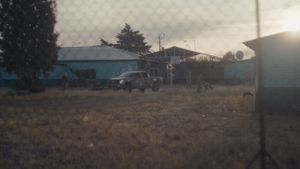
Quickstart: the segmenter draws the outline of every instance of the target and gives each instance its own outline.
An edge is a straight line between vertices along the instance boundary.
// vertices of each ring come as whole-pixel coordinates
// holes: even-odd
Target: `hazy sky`
[[[130,24],[133,29],[142,31],[148,43],[153,46],[151,50],[156,51],[158,48],[158,34],[164,35],[163,42],[165,47],[178,46],[194,50],[194,42],[198,51],[221,56],[227,51],[245,50],[249,58],[253,53],[244,46],[242,42],[255,38],[255,0],[150,0],[57,0],[57,30],[60,34],[59,42],[61,46],[79,46],[98,45],[101,37],[111,42],[116,42],[115,35],[123,28],[125,23]],[[297,26],[296,23],[300,23],[300,0],[261,0],[262,16],[263,25],[262,30],[263,35],[265,35],[288,30]]]

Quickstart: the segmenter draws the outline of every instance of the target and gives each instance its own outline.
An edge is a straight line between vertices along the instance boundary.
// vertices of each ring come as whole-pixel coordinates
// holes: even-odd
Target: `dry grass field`
[[[73,89],[65,92],[58,89],[49,89],[46,93],[27,96],[8,96],[4,90],[0,94],[0,168],[7,169],[101,169],[235,169],[244,168],[258,150],[258,127],[257,116],[254,112],[254,97],[249,97],[242,98],[242,93],[249,90],[254,91],[252,87],[226,87],[220,86],[211,91],[196,93],[192,90],[187,90],[179,86],[173,89],[163,88],[160,92],[154,93],[150,91],[143,93],[136,91],[130,94],[122,91],[114,92],[109,90],[93,91]],[[268,121],[268,148],[270,152],[278,162],[282,168],[300,169],[300,115],[283,114],[267,115]]]

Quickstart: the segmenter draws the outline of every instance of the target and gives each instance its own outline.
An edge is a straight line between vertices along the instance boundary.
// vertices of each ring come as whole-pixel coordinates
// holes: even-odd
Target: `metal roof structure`
[[[178,47],[174,46],[169,48],[142,56],[142,58],[147,60],[150,61],[169,61],[171,57],[178,56],[182,59],[186,59],[198,56],[203,58],[205,57],[214,60],[218,60],[222,59],[216,56],[205,53],[194,51]]]
[[[183,48],[179,48],[179,47],[174,46],[170,48],[169,48],[156,52],[146,55],[143,56],[146,58],[153,58],[151,57],[158,58],[163,58],[168,57],[166,58],[173,56],[180,56],[186,58],[186,57],[190,57],[200,54],[199,52],[188,50]]]
[[[139,55],[136,54],[131,52],[116,48],[108,46],[88,46],[84,47],[61,47],[58,53],[58,61],[104,61],[123,60],[139,60]]]
[[[277,41],[284,44],[298,45],[300,41],[300,31],[291,31],[287,32],[283,32],[259,38],[260,39],[255,39],[248,41],[244,42],[245,45],[250,48],[254,50],[256,50],[258,42],[264,42]]]

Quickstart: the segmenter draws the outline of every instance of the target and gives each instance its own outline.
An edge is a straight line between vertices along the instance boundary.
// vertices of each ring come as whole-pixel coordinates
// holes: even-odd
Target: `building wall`
[[[263,92],[265,103],[266,109],[271,112],[278,112],[282,113],[291,112],[300,112],[300,49],[298,43],[293,44],[288,42],[284,43],[281,41],[269,41],[262,44],[262,56],[264,84],[264,88]]]
[[[15,82],[16,76],[13,74],[7,73],[4,68],[1,68],[0,66],[0,87],[9,86],[15,85],[14,84],[14,80]]]
[[[139,65],[138,61],[68,61],[66,62],[61,62],[59,63],[65,64],[74,71],[78,70],[89,69],[95,69],[96,71],[96,79],[103,80],[107,80],[122,73],[126,71],[133,70],[138,70],[138,65]]]
[[[188,73],[191,72],[192,83],[197,83],[200,74],[201,75],[202,75],[205,81],[212,83],[222,83],[223,81],[223,75],[224,70],[223,65],[222,65],[217,62],[211,62],[203,61],[201,62],[183,62],[179,64],[175,65],[174,75],[175,75],[174,81],[178,83],[186,83],[186,78]]]
[[[110,78],[118,75],[126,71],[133,70],[137,70],[139,69],[139,65],[138,61],[132,60],[129,61],[60,61],[59,64],[54,66],[52,71],[48,71],[47,76],[41,76],[42,81],[44,81],[45,85],[49,85],[51,86],[60,84],[62,77],[65,73],[67,74],[70,80],[75,79],[76,79],[76,75],[72,71],[87,69],[95,69],[96,71],[96,79],[100,80],[104,83],[106,83]],[[16,76],[14,74],[6,73],[2,67],[0,70],[0,87],[8,86],[12,86],[16,80]]]
[[[264,100],[264,105],[265,109],[269,112],[282,113],[295,112],[300,113],[300,89],[299,87],[297,88],[264,88],[263,92]]]
[[[8,80],[12,80],[16,79],[16,75],[9,73],[6,72],[4,68],[0,68],[0,79],[2,80],[3,79]]]
[[[300,50],[299,46],[295,46],[290,44],[284,44],[276,42],[271,42],[263,44],[262,57],[263,55],[263,64],[264,86],[267,88],[296,88],[300,87]]]
[[[226,83],[233,84],[252,84],[254,83],[255,75],[255,59],[248,59],[250,60],[241,61],[233,63],[226,64],[224,67],[224,79]]]

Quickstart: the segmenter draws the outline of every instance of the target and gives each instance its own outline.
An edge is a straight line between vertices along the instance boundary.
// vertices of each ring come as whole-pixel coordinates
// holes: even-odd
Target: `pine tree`
[[[142,34],[138,31],[133,31],[130,25],[129,24],[125,24],[125,26],[121,31],[116,37],[118,40],[117,39],[117,44],[115,44],[116,47],[122,49],[139,54],[146,54],[150,52],[149,49],[150,51],[151,46],[146,44],[143,34]]]
[[[2,60],[2,65],[9,73],[15,73],[17,77],[17,81],[21,88],[31,89],[36,83],[41,75],[52,69],[53,64],[56,64],[58,48],[56,44],[58,35],[54,30],[54,27],[56,22],[55,11],[56,5],[55,0],[0,0],[0,30],[1,34],[0,39],[0,48]]]
[[[101,46],[114,46],[114,44],[110,43],[107,41],[101,38],[100,40],[101,42]]]
[[[230,62],[235,61],[236,61],[235,54],[234,56],[233,52],[229,51],[223,56],[223,60],[226,61],[232,61]]]

